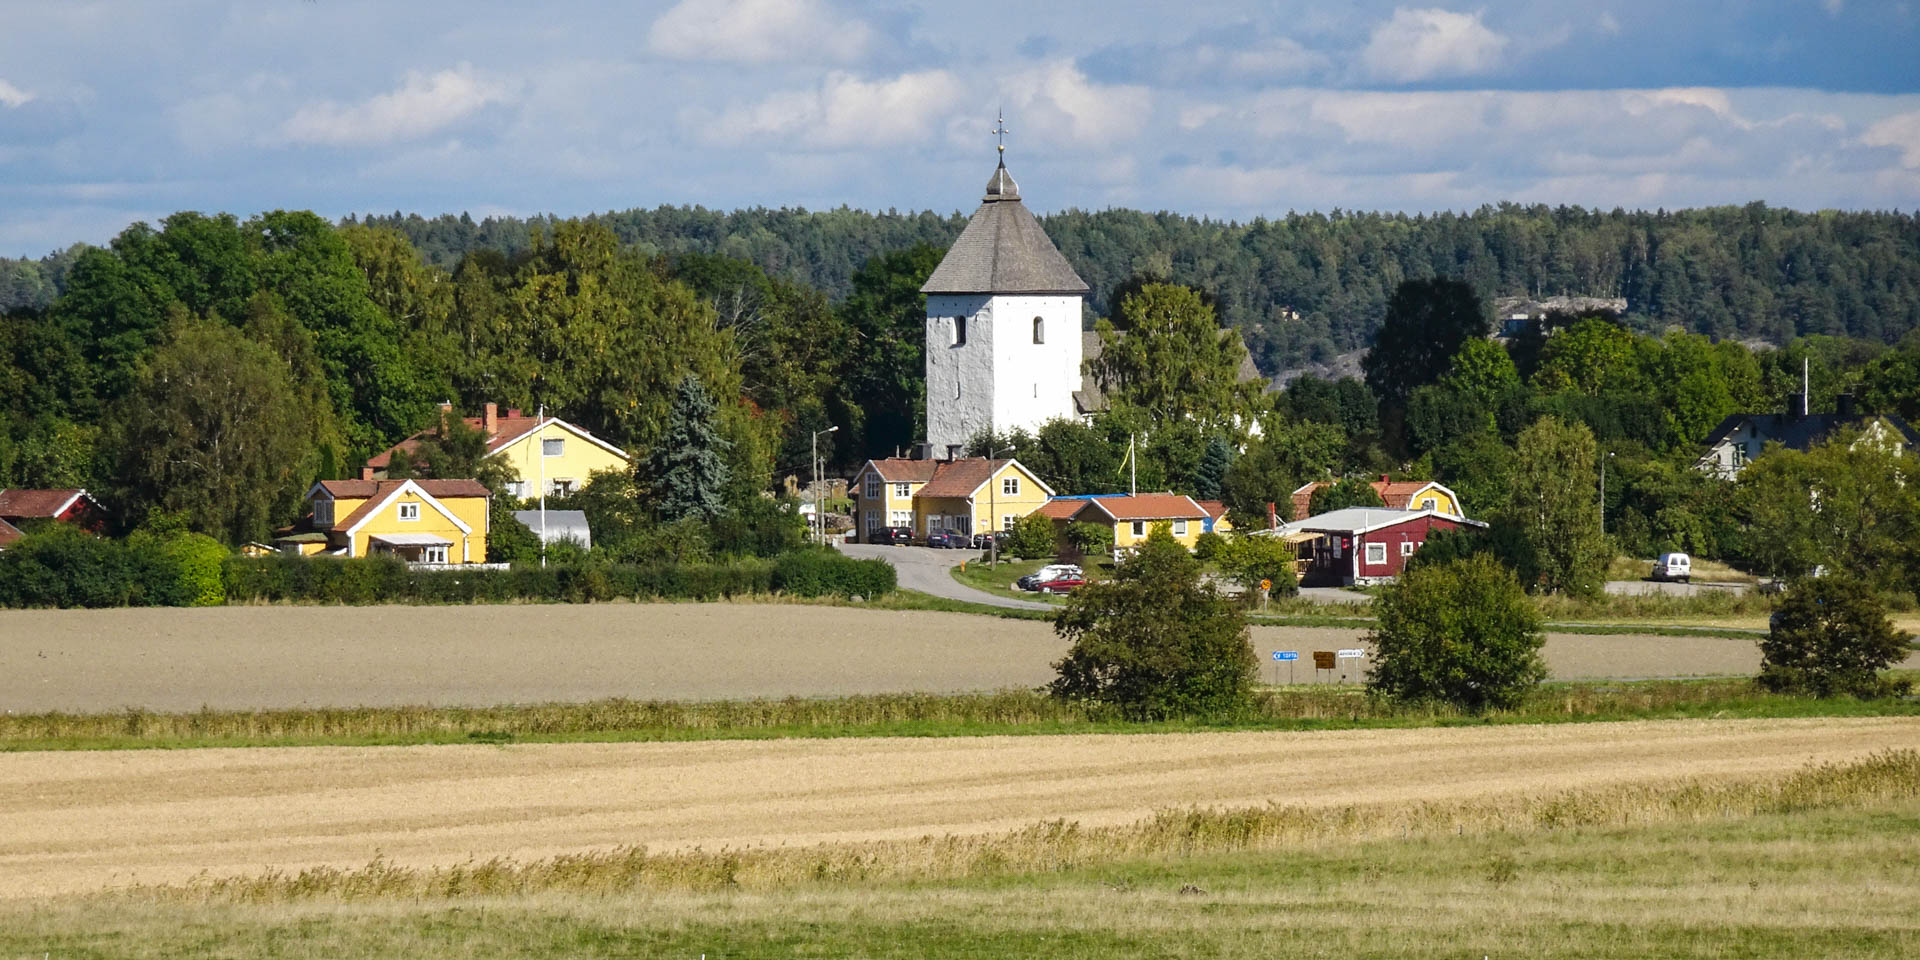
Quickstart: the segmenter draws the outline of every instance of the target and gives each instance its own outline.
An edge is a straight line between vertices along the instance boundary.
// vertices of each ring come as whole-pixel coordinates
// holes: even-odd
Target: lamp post
[[[840,427],[834,425],[825,430],[813,432],[810,439],[813,475],[812,494],[815,510],[813,519],[815,542],[824,544],[824,519],[821,513],[820,492],[819,486],[821,467],[817,444],[817,440],[820,435],[836,432]]]
[[[1605,506],[1606,472],[1607,464],[1615,455],[1611,452],[1607,452],[1600,462],[1600,484],[1599,488],[1600,498],[1599,506],[1600,512],[1600,532],[1604,538],[1606,532],[1605,521]]]
[[[1000,530],[998,525],[1000,521],[997,512],[997,486],[994,482],[994,473],[991,461],[1001,453],[1012,453],[1015,449],[1012,445],[1000,450],[990,450],[987,458],[989,466],[989,523],[990,569],[997,569],[997,546]]]

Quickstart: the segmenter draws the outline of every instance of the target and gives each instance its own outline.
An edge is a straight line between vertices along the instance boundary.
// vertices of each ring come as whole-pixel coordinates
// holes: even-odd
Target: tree
[[[849,360],[840,382],[847,398],[850,433],[859,439],[847,448],[872,456],[886,456],[924,436],[925,410],[925,296],[919,289],[942,260],[944,250],[927,244],[873,256],[851,278],[851,292],[839,310],[849,337],[840,348]]]
[[[1235,447],[1223,436],[1215,435],[1209,438],[1194,477],[1192,487],[1193,495],[1200,500],[1217,500],[1221,498],[1226,475],[1237,455]]]
[[[1868,583],[1856,577],[1837,575],[1794,580],[1772,618],[1768,636],[1761,641],[1762,667],[1757,681],[1762,688],[1776,692],[1808,693],[1821,697],[1851,695],[1865,698],[1904,693],[1910,682],[1894,682],[1882,677],[1880,672],[1905,658],[1911,636],[1895,629]]]
[[[1270,416],[1263,424],[1263,434],[1249,443],[1227,472],[1222,492],[1235,526],[1243,530],[1265,528],[1269,503],[1287,511],[1290,494],[1304,482],[1324,477],[1343,458],[1346,438],[1339,427],[1326,424],[1290,421]]]
[[[1484,408],[1490,409],[1505,392],[1521,384],[1514,362],[1507,350],[1494,340],[1479,338],[1466,341],[1454,357],[1447,371],[1439,380],[1440,385]]]
[[[1111,525],[1084,521],[1075,521],[1068,524],[1065,534],[1066,542],[1084,556],[1089,556],[1109,553],[1114,543],[1114,532]]]
[[[725,456],[730,444],[717,430],[715,402],[696,376],[682,380],[674,396],[666,431],[655,446],[644,484],[660,517],[668,523],[684,519],[711,521],[726,509],[725,494],[729,483]]]
[[[171,340],[136,369],[129,394],[116,410],[107,448],[116,451],[114,495],[126,515],[143,516],[151,509],[183,513],[192,529],[232,544],[262,537],[276,524],[292,517],[313,467],[306,431],[317,412],[301,402],[290,384],[286,362],[226,325],[183,318],[172,327]]]
[[[1369,690],[1403,702],[1440,701],[1473,711],[1515,708],[1548,673],[1538,653],[1544,644],[1539,613],[1511,572],[1484,553],[1443,564],[1413,565],[1374,601],[1378,624],[1369,636],[1375,657],[1368,683]]]
[[[486,543],[486,563],[520,563],[538,560],[541,554],[541,544],[537,534],[514,515],[518,505],[509,497],[496,493],[489,501],[489,524]],[[598,540],[600,532],[596,527],[593,533]]]
[[[1384,509],[1385,503],[1369,481],[1356,477],[1345,477],[1330,485],[1317,488],[1310,496],[1308,514],[1314,516],[1351,507],[1371,507]]]
[[[1114,406],[1139,410],[1150,422],[1160,424],[1190,422],[1202,428],[1242,431],[1258,413],[1265,381],[1240,382],[1240,368],[1247,355],[1237,331],[1222,330],[1212,308],[1192,288],[1150,282],[1119,304],[1120,324],[1103,319],[1094,326],[1101,342],[1101,354],[1089,367]]]
[[[1050,519],[1035,511],[1017,520],[1007,537],[1003,549],[1008,555],[1022,559],[1035,559],[1053,556],[1057,552],[1058,541],[1053,523]]]
[[[1620,386],[1634,377],[1635,341],[1632,332],[1613,320],[1595,317],[1580,320],[1564,331],[1548,339],[1543,347],[1540,366],[1532,380],[1539,389],[1550,392],[1571,391],[1593,396],[1610,386]]]
[[[1563,592],[1579,596],[1595,596],[1601,591],[1609,550],[1600,529],[1597,492],[1596,447],[1591,431],[1582,424],[1566,424],[1547,416],[1521,432],[1516,442],[1516,461],[1509,503],[1501,521],[1515,528],[1525,550],[1521,571],[1524,579],[1547,592]]]
[[[1366,383],[1379,398],[1382,412],[1403,410],[1414,388],[1435,382],[1450,370],[1456,357],[1468,342],[1486,338],[1492,327],[1472,286],[1454,279],[1436,278],[1402,280],[1393,294],[1372,345],[1362,362]]]
[[[1239,535],[1226,539],[1218,549],[1215,560],[1222,574],[1241,585],[1244,599],[1256,597],[1263,581],[1271,583],[1270,593],[1276,597],[1298,593],[1294,546],[1274,536]]]
[[[1106,704],[1135,719],[1234,715],[1250,708],[1256,668],[1242,611],[1201,579],[1201,564],[1168,534],[1155,531],[1133,556],[1121,563],[1111,581],[1092,583],[1072,593],[1055,619],[1055,631],[1072,645],[1067,654],[1054,665],[1058,675],[1048,689],[1057,698]]]
[[[388,476],[397,480],[417,476],[447,479],[474,479],[490,489],[498,497],[503,496],[508,483],[520,479],[512,466],[504,459],[491,456],[488,449],[489,438],[484,430],[450,414],[443,414],[440,426],[433,432],[420,437],[414,449],[396,448],[389,462]]]

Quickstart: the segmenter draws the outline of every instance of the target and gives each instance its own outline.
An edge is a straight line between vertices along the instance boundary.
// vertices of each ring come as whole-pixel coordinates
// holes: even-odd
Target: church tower
[[[1023,206],[1017,185],[1005,166],[1003,143],[1001,162],[987,185],[984,200],[921,291],[927,295],[926,347],[927,437],[934,458],[950,459],[962,455],[969,440],[986,428],[1002,433],[1019,427],[1032,431],[1048,420],[1075,416],[1073,393],[1082,383],[1082,299],[1088,288],[1045,234],[1032,213]]]

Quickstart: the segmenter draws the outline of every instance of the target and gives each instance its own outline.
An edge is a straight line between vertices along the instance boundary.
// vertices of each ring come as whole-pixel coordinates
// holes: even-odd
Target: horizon
[[[1771,0],[1739,6],[1616,0],[1568,12],[1507,0],[1478,3],[1241,4],[1200,0],[1171,13],[1148,3],[1027,9],[1003,0],[958,9],[804,0],[589,2],[538,20],[508,5],[192,1],[163,11],[120,3],[12,4],[0,60],[0,256],[34,258],[178,212],[307,209],[334,221],[370,210],[461,211],[475,218],[583,217],[636,209],[969,212],[994,164],[994,116],[1005,109],[1008,162],[1036,214],[1132,210],[1234,224],[1320,214],[1459,215],[1502,203],[1630,212],[1741,206],[1756,200],[1785,211],[1920,212],[1920,15],[1910,3]]]

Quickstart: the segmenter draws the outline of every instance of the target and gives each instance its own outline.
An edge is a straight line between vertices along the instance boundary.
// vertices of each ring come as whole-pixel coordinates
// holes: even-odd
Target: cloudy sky
[[[1461,210],[1500,200],[1652,208],[1760,201],[1801,208],[1920,208],[1920,2],[1856,0],[1585,0],[1578,2],[1084,2],[853,3],[840,0],[495,3],[482,0],[0,0],[0,255],[38,255],[75,241],[103,242],[131,222],[185,209],[249,214],[264,209],[569,214],[663,204],[970,210],[993,166],[993,113],[1007,112],[1009,164],[1038,210],[1121,206],[1238,218],[1327,209]]]

